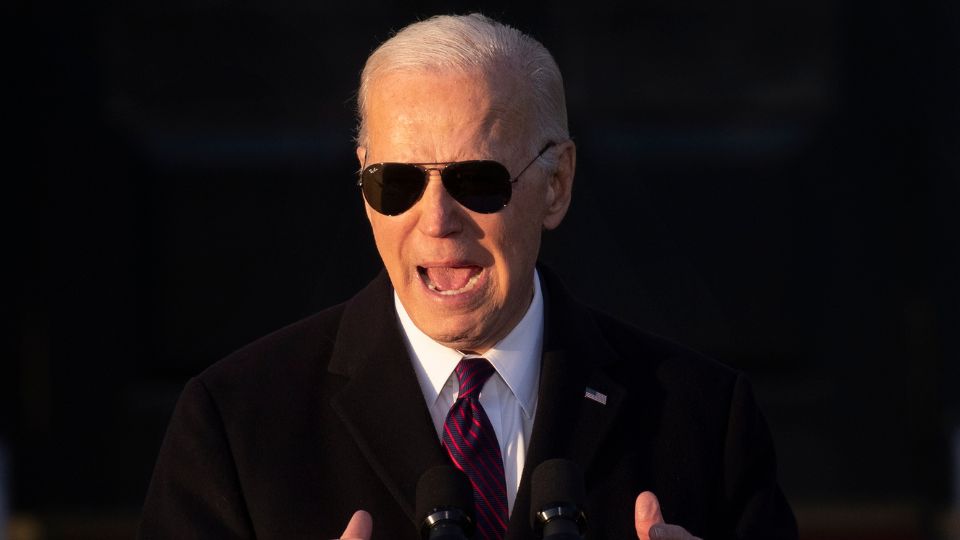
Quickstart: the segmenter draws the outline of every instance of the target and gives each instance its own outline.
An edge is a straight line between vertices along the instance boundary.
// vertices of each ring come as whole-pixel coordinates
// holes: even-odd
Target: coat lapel
[[[520,487],[510,521],[508,539],[517,540],[528,537],[530,512],[530,481],[533,470],[542,462],[554,458],[568,458],[578,463],[588,480],[598,450],[604,443],[626,396],[624,387],[604,373],[604,367],[617,361],[617,355],[607,345],[589,314],[568,296],[555,276],[540,266],[545,298],[545,335],[537,411]],[[585,396],[588,389],[597,393],[594,400]]]
[[[446,460],[401,336],[393,305],[392,290],[384,272],[346,305],[330,365],[330,371],[344,375],[349,379],[342,391],[332,398],[332,404],[368,462],[399,505],[416,526],[415,491],[419,476],[429,468]]]

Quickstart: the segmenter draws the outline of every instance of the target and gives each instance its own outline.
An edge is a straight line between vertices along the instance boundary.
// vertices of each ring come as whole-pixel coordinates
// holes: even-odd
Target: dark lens
[[[509,172],[503,165],[495,161],[466,161],[451,164],[442,171],[443,182],[446,189],[455,200],[468,209],[480,213],[493,213],[499,211],[509,202],[511,194],[511,187]]]
[[[362,190],[365,198],[373,209],[385,215],[399,215],[413,206],[422,195],[426,181],[425,172],[416,166],[399,163],[383,163],[371,165],[362,171]]]

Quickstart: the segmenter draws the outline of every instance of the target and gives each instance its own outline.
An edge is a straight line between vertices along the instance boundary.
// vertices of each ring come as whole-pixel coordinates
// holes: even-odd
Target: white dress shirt
[[[507,336],[482,355],[496,370],[481,390],[479,399],[497,436],[503,460],[508,504],[508,510],[512,512],[520,481],[536,412],[543,333],[543,303],[539,277],[535,270],[534,275],[534,295],[526,314]],[[409,353],[429,411],[439,438],[442,438],[443,427],[449,410],[458,397],[459,385],[454,369],[462,358],[477,355],[467,355],[438,343],[422,332],[411,320],[395,291],[394,301]]]

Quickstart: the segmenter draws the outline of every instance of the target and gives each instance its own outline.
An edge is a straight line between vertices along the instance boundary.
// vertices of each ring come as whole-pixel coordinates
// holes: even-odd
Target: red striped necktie
[[[442,442],[455,466],[467,475],[472,485],[477,519],[477,539],[502,540],[505,536],[508,513],[504,471],[501,453],[495,432],[479,401],[480,392],[484,384],[495,371],[489,362],[482,358],[461,359],[455,370],[459,381],[459,396],[449,411],[445,422]]]

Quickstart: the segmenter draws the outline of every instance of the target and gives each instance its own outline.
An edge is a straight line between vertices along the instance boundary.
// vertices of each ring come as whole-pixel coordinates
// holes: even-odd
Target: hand
[[[367,512],[363,510],[358,510],[352,516],[346,528],[341,535],[340,540],[370,540],[372,533],[373,524],[371,515]]]
[[[635,525],[639,540],[702,540],[694,536],[678,525],[665,524],[661,513],[658,498],[651,492],[647,491],[642,493],[637,497],[635,507]]]

